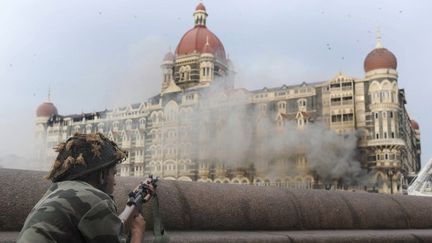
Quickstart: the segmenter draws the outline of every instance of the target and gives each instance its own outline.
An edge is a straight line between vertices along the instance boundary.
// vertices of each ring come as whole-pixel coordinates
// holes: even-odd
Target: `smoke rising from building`
[[[299,127],[296,120],[286,120],[282,125],[278,125],[272,117],[278,115],[270,106],[264,113],[255,106],[246,103],[250,97],[240,89],[229,90],[215,84],[209,90],[201,94],[201,106],[194,112],[193,117],[199,130],[200,137],[196,147],[198,160],[213,163],[221,163],[230,168],[249,168],[252,164],[258,170],[264,171],[267,177],[282,177],[286,175],[294,175],[298,173],[299,158],[304,157],[306,170],[312,174],[321,181],[331,182],[335,180],[350,184],[363,181],[366,171],[362,170],[360,162],[356,160],[358,136],[354,131],[340,135],[329,129],[320,121],[307,123],[304,127]],[[222,80],[215,80],[216,84]]]

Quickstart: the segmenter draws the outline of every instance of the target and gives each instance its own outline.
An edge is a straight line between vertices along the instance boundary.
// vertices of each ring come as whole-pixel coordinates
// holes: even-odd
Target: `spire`
[[[194,16],[195,26],[206,26],[206,19],[208,15],[206,11],[206,9],[202,2],[200,2],[197,6],[193,15]]]
[[[49,85],[48,92],[48,102],[51,102],[51,90]]]
[[[376,44],[375,49],[383,48],[383,46],[381,40],[381,33],[379,28],[377,28],[376,33]]]

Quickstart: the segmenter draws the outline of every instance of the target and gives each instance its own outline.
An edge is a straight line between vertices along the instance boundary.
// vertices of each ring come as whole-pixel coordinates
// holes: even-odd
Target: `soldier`
[[[18,238],[18,243],[31,242],[126,242],[123,222],[117,215],[117,208],[112,196],[115,184],[116,165],[127,159],[127,153],[100,133],[94,134],[76,134],[65,142],[59,144],[56,148],[58,155],[51,170],[46,178],[54,182],[32,210],[26,220]],[[130,225],[131,242],[142,242],[146,223],[140,213],[135,213]]]

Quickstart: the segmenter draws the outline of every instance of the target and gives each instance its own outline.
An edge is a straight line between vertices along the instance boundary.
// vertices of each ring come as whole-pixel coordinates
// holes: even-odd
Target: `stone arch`
[[[369,88],[369,93],[371,98],[371,102],[372,104],[379,103],[381,101],[380,94],[381,88],[381,84],[379,82],[374,80],[370,85]]]
[[[240,179],[240,184],[250,184],[250,180],[248,178],[244,177]]]
[[[303,179],[301,176],[296,176],[294,180],[295,184],[295,188],[298,189],[303,189],[304,186]]]
[[[312,176],[308,175],[304,177],[305,187],[308,189],[312,189],[313,187],[314,180]]]
[[[180,181],[192,181],[192,179],[190,177],[186,176],[182,176],[177,179]]]
[[[381,90],[381,85],[378,81],[374,80],[375,81],[372,81],[369,87],[369,93],[370,93]]]
[[[262,186],[263,184],[264,179],[263,181],[263,179],[259,177],[255,177],[253,181],[253,184],[258,186]]]
[[[157,123],[158,121],[158,116],[157,111],[153,111],[152,113],[151,111],[150,118],[153,123]]]
[[[114,136],[112,131],[109,131],[108,134],[108,139],[113,140],[114,140]]]
[[[285,177],[285,184],[287,188],[289,188],[294,189],[295,187],[294,179],[288,176],[289,177]]]
[[[175,100],[171,100],[165,105],[164,109],[165,117],[167,121],[175,120],[176,117],[179,110],[177,102],[173,101]]]
[[[381,85],[381,89],[384,90],[390,90],[392,89],[392,85],[390,81],[386,79],[383,81],[382,81]]]
[[[135,130],[133,134],[135,139],[137,140],[141,140],[141,132],[140,134],[139,130]]]
[[[385,178],[388,176],[383,174],[385,173],[378,171],[375,175],[375,181],[376,181],[375,185],[376,189],[378,189],[379,192],[386,192],[387,190],[387,186]]]
[[[166,171],[176,171],[177,167],[177,165],[176,161],[172,160],[165,160],[165,162],[164,160],[162,164],[163,166],[163,170]]]
[[[129,137],[127,133],[125,133],[127,132],[123,130],[122,129],[121,134],[122,141],[128,141],[129,139]]]

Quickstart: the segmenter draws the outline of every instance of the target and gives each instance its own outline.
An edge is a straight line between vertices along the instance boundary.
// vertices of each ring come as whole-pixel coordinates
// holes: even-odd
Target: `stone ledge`
[[[423,230],[321,230],[299,231],[172,231],[168,232],[169,242],[182,243],[196,243],[200,242],[207,243],[214,243],[218,242],[231,243],[243,242],[247,243],[278,242],[324,242],[332,243],[343,242],[403,242],[407,243],[414,242],[432,242],[432,229],[427,229]],[[0,232],[0,243],[10,243],[15,242],[19,232]],[[152,243],[154,239],[152,232],[147,232],[143,243]]]

